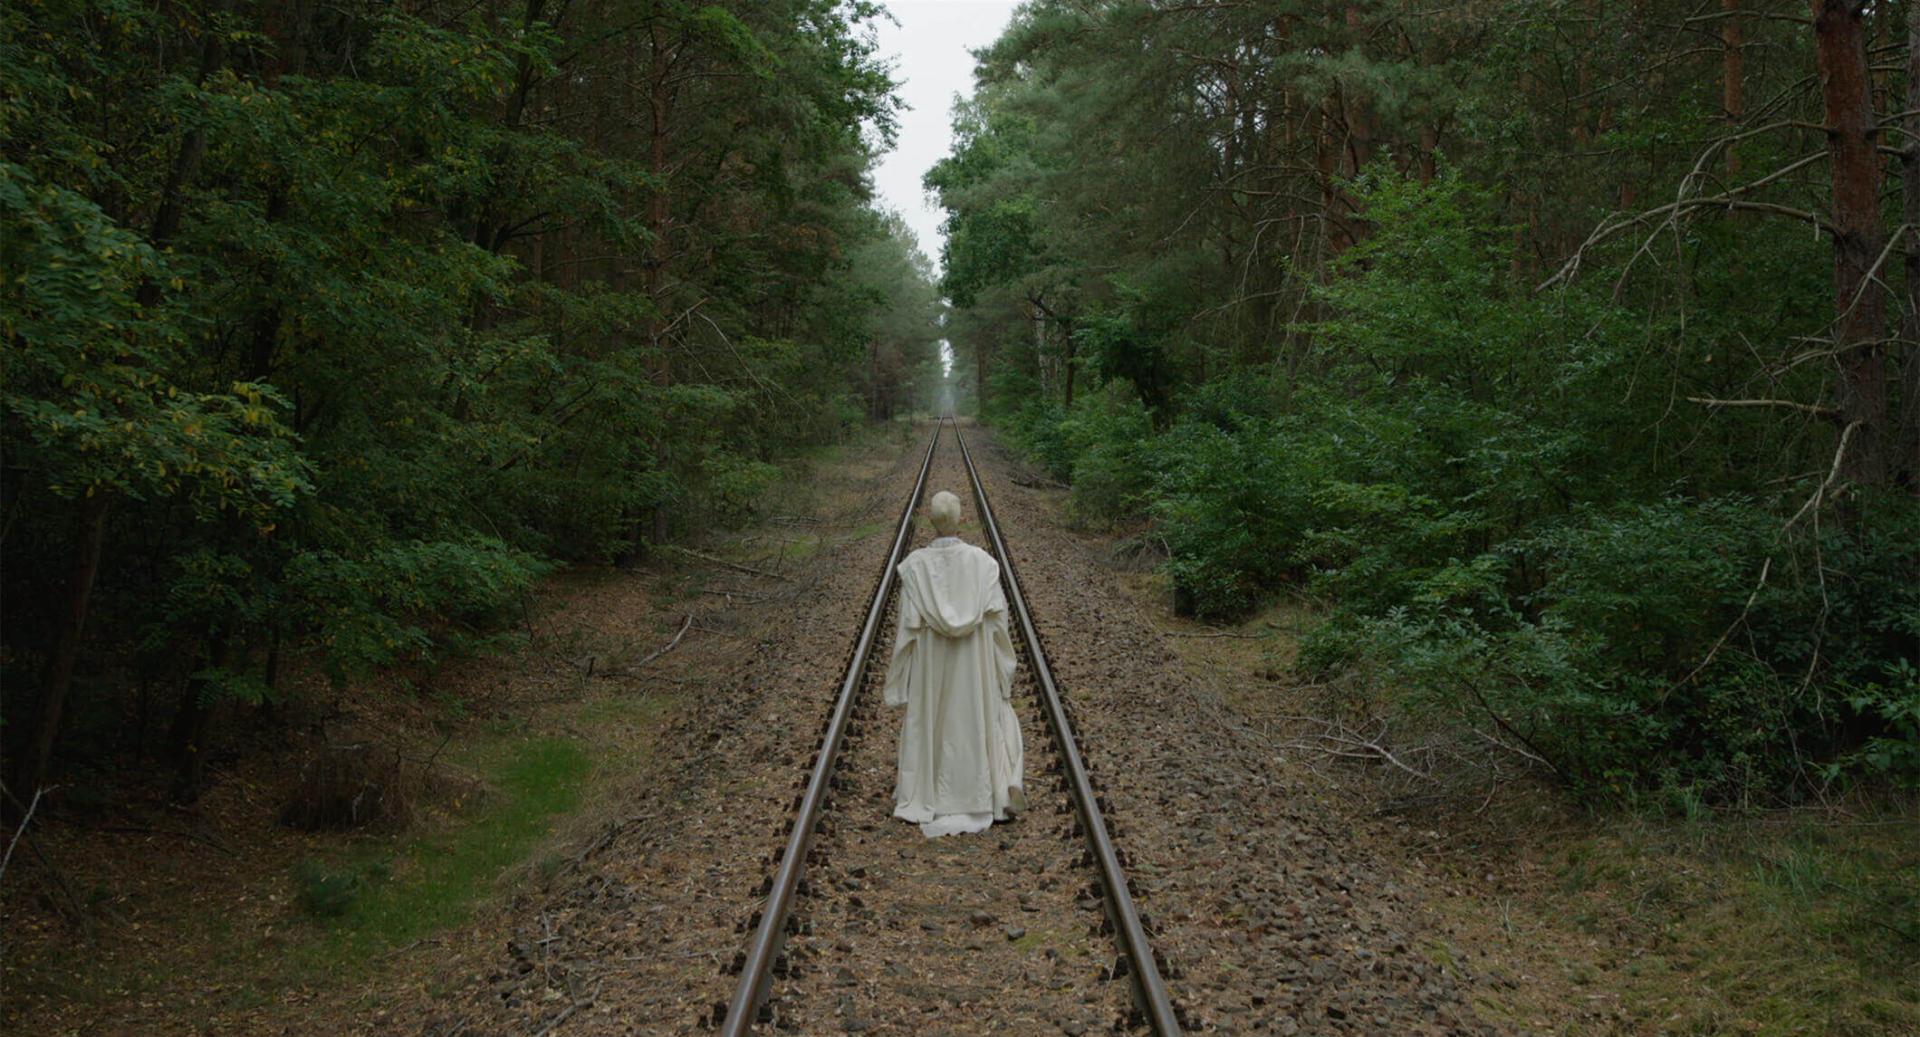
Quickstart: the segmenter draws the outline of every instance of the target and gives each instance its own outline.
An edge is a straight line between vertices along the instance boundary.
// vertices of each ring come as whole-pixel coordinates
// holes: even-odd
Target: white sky
[[[897,145],[874,170],[874,182],[883,204],[900,212],[917,236],[922,252],[939,267],[941,239],[939,229],[942,213],[921,189],[924,172],[947,154],[951,143],[950,112],[956,96],[971,93],[974,62],[970,50],[990,44],[1006,25],[1017,4],[1014,0],[887,0],[898,25],[883,18],[875,21],[881,53],[893,59],[895,79],[902,82],[899,92],[908,108],[899,114]]]

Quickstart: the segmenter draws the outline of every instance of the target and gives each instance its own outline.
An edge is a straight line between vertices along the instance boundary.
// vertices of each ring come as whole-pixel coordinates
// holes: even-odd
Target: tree
[[[927,176],[947,211],[946,279],[956,343],[976,361],[987,414],[1063,479],[1083,513],[1152,522],[1181,608],[1232,616],[1281,593],[1311,593],[1331,615],[1306,650],[1322,678],[1391,673],[1382,693],[1527,749],[1574,785],[1607,773],[1801,796],[1805,777],[1752,762],[1810,752],[1843,759],[1862,730],[1891,730],[1868,705],[1841,720],[1822,703],[1880,701],[1915,648],[1910,592],[1866,574],[1910,570],[1920,420],[1918,151],[1889,138],[1919,132],[1914,68],[1907,6],[1831,2],[1431,5],[1288,0],[1246,4],[1037,1],[981,56],[973,95],[955,111],[955,150]],[[1894,157],[1902,161],[1904,221],[1884,199]]]
[[[777,0],[735,5],[548,0],[362,5],[192,3],[159,7],[64,0],[0,12],[0,124],[5,132],[0,228],[23,275],[0,286],[5,344],[4,592],[15,600],[58,600],[45,624],[11,623],[5,634],[5,712],[38,720],[4,729],[16,779],[32,785],[58,760],[57,739],[71,694],[128,695],[117,674],[174,696],[168,736],[181,799],[197,794],[217,716],[281,695],[283,660],[312,657],[338,681],[401,662],[423,664],[481,643],[553,563],[608,560],[633,544],[637,516],[674,517],[653,539],[738,514],[781,453],[841,436],[860,396],[885,391],[932,349],[932,335],[878,308],[929,291],[923,266],[897,265],[888,299],[854,286],[860,256],[901,247],[870,206],[866,169],[891,132],[892,84],[861,28],[878,10],[860,0]],[[877,387],[868,350],[882,333],[893,367]]]

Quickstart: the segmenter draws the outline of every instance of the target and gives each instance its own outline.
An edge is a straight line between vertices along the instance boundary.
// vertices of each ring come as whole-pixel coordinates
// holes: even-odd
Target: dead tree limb
[[[4,876],[16,848],[24,835],[42,797],[51,788],[37,788],[34,793],[22,819],[7,847],[4,857],[0,857],[0,881],[4,881]]]
[[[1791,519],[1782,527],[1782,532],[1790,528],[1812,509],[1816,508],[1824,499],[1827,492],[1840,477],[1849,442],[1854,433],[1860,426],[1861,422],[1856,420],[1846,425],[1840,436],[1828,475]]]
[[[709,562],[747,573],[783,581],[791,579],[783,574],[731,561],[687,548],[671,545],[664,545],[670,550]]]
[[[600,672],[596,676],[607,678],[636,676],[637,672],[653,661],[665,655],[677,646],[692,626],[694,617],[692,613],[687,613],[678,631],[666,645],[644,657],[630,667],[620,670],[608,670]]]
[[[648,655],[635,664],[633,669],[639,669],[669,652],[680,643],[685,634],[692,627],[694,616],[690,611],[685,617],[681,626],[673,638],[663,647]]]
[[[1773,407],[1790,409],[1836,421],[1840,416],[1838,411],[1827,407],[1785,400],[1769,399],[1737,399],[1733,400],[1703,397],[1687,396],[1688,401],[1717,409],[1727,407]]]

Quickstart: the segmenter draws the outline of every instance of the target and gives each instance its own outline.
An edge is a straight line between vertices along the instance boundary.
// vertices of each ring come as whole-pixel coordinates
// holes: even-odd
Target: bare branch
[[[1773,407],[1790,409],[1817,416],[1837,420],[1841,417],[1839,412],[1831,408],[1785,400],[1769,399],[1736,399],[1732,400],[1691,396],[1687,396],[1688,401],[1718,409],[1724,407]]]
[[[1827,492],[1839,479],[1845,454],[1852,435],[1861,425],[1861,421],[1855,420],[1846,425],[1840,436],[1828,475],[1795,515],[1782,528],[1783,532],[1790,528],[1812,509],[1816,508],[1824,499]]]
[[[58,786],[48,788],[37,788],[14,835],[8,844],[4,857],[0,857],[0,879],[2,879],[16,847],[25,833],[39,802],[45,793]]]

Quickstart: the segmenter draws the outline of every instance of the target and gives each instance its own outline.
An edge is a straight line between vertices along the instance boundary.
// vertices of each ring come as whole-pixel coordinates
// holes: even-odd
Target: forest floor
[[[727,972],[835,686],[926,433],[898,424],[824,456],[783,482],[782,505],[755,527],[709,538],[700,552],[630,573],[580,572],[549,581],[516,650],[329,698],[328,729],[431,764],[413,823],[400,834],[305,834],[274,824],[301,742],[260,747],[224,762],[213,790],[189,813],[100,780],[88,795],[113,807],[70,805],[36,829],[7,877],[1,1030],[37,1034],[698,1034],[732,987]],[[1074,528],[1059,492],[976,432],[970,439],[1135,878],[1195,1030],[1218,1033],[1920,1034],[1920,967],[1913,943],[1920,835],[1912,809],[1680,816],[1575,813],[1544,791],[1511,780],[1483,795],[1422,795],[1373,766],[1303,750],[1298,721],[1326,705],[1283,673],[1304,615],[1282,607],[1227,629],[1173,619],[1164,588],[1116,535]],[[805,1033],[1103,1032],[1118,1002],[1096,977],[1103,953],[1074,921],[1072,865],[1045,844],[1056,819],[1037,803],[1035,817],[983,838],[924,844],[904,825],[843,820],[807,908],[820,922],[804,968],[774,1002]],[[884,809],[885,718],[851,758],[845,808]],[[977,981],[890,999],[885,990],[972,963]],[[1040,765],[1044,734],[1025,710],[1030,774]],[[931,882],[951,901],[901,921]],[[950,439],[934,478],[959,482]]]
[[[162,766],[129,751],[71,777],[35,818],[0,888],[0,1032],[45,1035],[343,1033],[384,1018],[393,999],[429,1000],[450,982],[447,949],[477,943],[498,949],[518,912],[612,829],[635,824],[635,804],[700,770],[706,747],[685,736],[751,694],[752,661],[809,618],[793,611],[794,598],[847,601],[819,623],[811,666],[823,673],[842,653],[879,555],[842,586],[821,578],[849,548],[883,540],[900,501],[894,483],[925,440],[903,425],[871,430],[850,444],[792,464],[758,523],[696,545],[705,558],[674,552],[634,571],[573,571],[546,581],[511,649],[334,691],[317,674],[301,682],[287,725],[230,724],[209,791],[189,810],[167,804]],[[402,831],[301,832],[276,823],[300,769],[317,760],[319,743],[358,745],[407,760],[414,818]],[[732,918],[711,956],[733,952]],[[745,900],[731,889],[722,894],[730,910]]]
[[[1910,794],[1879,792],[1807,808],[1739,810],[1669,794],[1587,811],[1527,776],[1438,768],[1425,780],[1413,778],[1367,748],[1322,740],[1329,718],[1346,717],[1345,738],[1374,737],[1386,747],[1402,748],[1352,720],[1355,703],[1290,676],[1302,633],[1317,619],[1311,608],[1283,603],[1229,627],[1206,626],[1172,616],[1170,583],[1161,574],[1139,569],[1122,577],[1131,594],[1163,624],[1186,670],[1205,682],[1231,711],[1312,777],[1315,799],[1368,845],[1418,875],[1434,960],[1477,962],[1485,978],[1473,997],[1481,1018],[1540,1033],[1607,1035],[1810,1035],[1814,1037],[1912,1037],[1920,1034],[1920,806]],[[1118,553],[1134,546],[1126,538],[1084,535]]]

